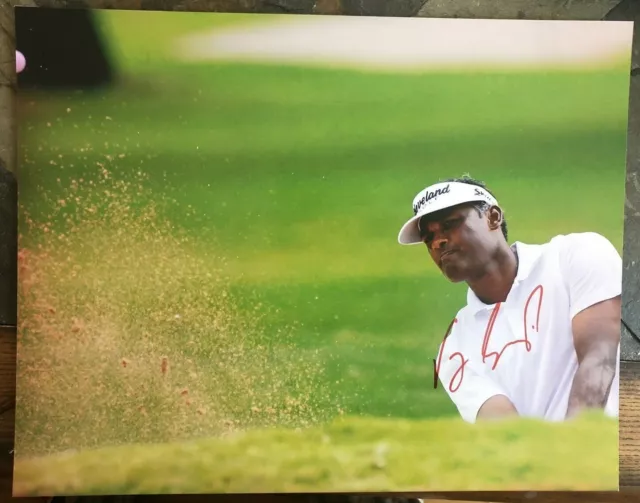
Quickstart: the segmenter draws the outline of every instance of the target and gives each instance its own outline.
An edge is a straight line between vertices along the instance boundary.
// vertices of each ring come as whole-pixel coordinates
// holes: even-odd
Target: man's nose
[[[445,247],[447,243],[447,238],[441,235],[439,236],[434,237],[432,244],[432,248],[436,249],[440,249]]]

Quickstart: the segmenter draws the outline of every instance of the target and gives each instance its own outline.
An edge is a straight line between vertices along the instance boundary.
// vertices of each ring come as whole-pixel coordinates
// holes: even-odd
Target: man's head
[[[414,198],[414,217],[403,226],[399,236],[399,243],[404,244],[424,243],[433,260],[451,282],[470,281],[479,278],[484,274],[501,248],[507,246],[507,225],[503,212],[495,198],[482,182],[465,176],[461,178],[451,178],[426,188]]]

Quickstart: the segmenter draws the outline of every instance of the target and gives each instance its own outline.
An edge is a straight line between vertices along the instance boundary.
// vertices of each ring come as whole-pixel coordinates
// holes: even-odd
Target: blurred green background
[[[23,329],[20,346],[16,456],[145,440],[156,441],[213,434],[216,428],[200,423],[202,416],[181,416],[181,427],[164,427],[161,418],[176,417],[161,398],[144,404],[146,412],[156,411],[155,429],[130,414],[157,383],[151,379],[145,392],[117,395],[127,387],[117,373],[147,331],[156,339],[153,355],[194,361],[203,401],[214,394],[219,367],[208,346],[215,344],[211,327],[195,325],[176,331],[146,318],[144,302],[173,306],[198,306],[208,282],[172,283],[171,274],[179,274],[181,255],[161,264],[152,257],[163,245],[79,252],[83,242],[51,239],[52,232],[71,236],[57,203],[64,199],[67,214],[92,198],[68,199],[69,187],[96,177],[108,166],[110,183],[125,179],[150,196],[132,199],[132,207],[163,200],[162,221],[184,238],[203,269],[225,278],[225,294],[235,299],[240,313],[256,313],[261,341],[286,364],[288,391],[301,385],[294,377],[303,367],[318,369],[305,377],[306,392],[319,395],[309,406],[318,422],[343,415],[414,419],[456,416],[456,410],[442,389],[433,390],[432,361],[450,320],[465,303],[466,287],[447,283],[422,248],[397,245],[399,227],[412,215],[411,202],[417,191],[442,178],[468,174],[486,182],[506,211],[511,241],[545,242],[557,234],[595,230],[622,249],[628,78],[628,59],[596,68],[417,72],[382,72],[234,62],[184,63],[171,56],[175,38],[198,30],[266,23],[270,16],[144,13],[104,10],[95,16],[122,77],[118,85],[102,91],[32,92],[21,94],[21,206],[40,227],[28,228],[26,216],[21,219],[21,247],[37,253],[39,243],[52,256],[74,253],[84,256],[81,287],[61,267],[47,291],[60,302],[55,315],[68,314],[61,326],[71,326],[84,305],[105,313],[121,300],[127,330],[90,344],[112,349],[104,361],[85,357],[84,366],[46,356],[55,341],[82,356],[74,336],[43,339],[33,327]],[[98,368],[87,382],[100,382],[100,392],[83,399],[59,392],[56,403],[44,399],[37,370],[47,363],[50,379],[71,388]],[[22,286],[22,313],[46,308]],[[96,272],[102,257],[119,257],[118,265]],[[97,295],[111,280],[119,284],[117,294]],[[105,218],[102,228],[111,235],[118,229]],[[168,397],[189,379],[175,379]],[[137,230],[142,243],[150,230]],[[250,372],[251,360],[242,360],[245,371]],[[287,326],[286,343],[277,339]],[[141,171],[145,181],[133,182]],[[64,253],[54,248],[64,242]]]

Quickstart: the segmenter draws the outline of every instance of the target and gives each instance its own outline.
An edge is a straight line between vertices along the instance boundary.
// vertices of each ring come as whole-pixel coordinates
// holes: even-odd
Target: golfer
[[[440,346],[436,361],[437,377],[465,421],[520,416],[561,422],[587,409],[602,409],[609,415],[618,417],[619,353],[620,349],[622,260],[614,246],[603,236],[592,232],[558,235],[545,244],[508,243],[507,223],[503,209],[483,183],[466,177],[437,183],[422,190],[413,200],[413,216],[401,229],[398,239],[401,244],[424,244],[434,262],[450,282],[468,284],[466,305],[459,310]]]

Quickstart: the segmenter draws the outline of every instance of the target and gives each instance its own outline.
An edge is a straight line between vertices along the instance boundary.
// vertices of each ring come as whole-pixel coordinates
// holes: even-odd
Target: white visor
[[[420,232],[418,226],[419,219],[425,215],[468,202],[485,202],[491,205],[499,206],[497,200],[485,190],[478,186],[459,182],[444,182],[429,186],[416,195],[413,201],[414,216],[404,224],[399,233],[398,238],[399,243],[405,245],[421,243]]]

